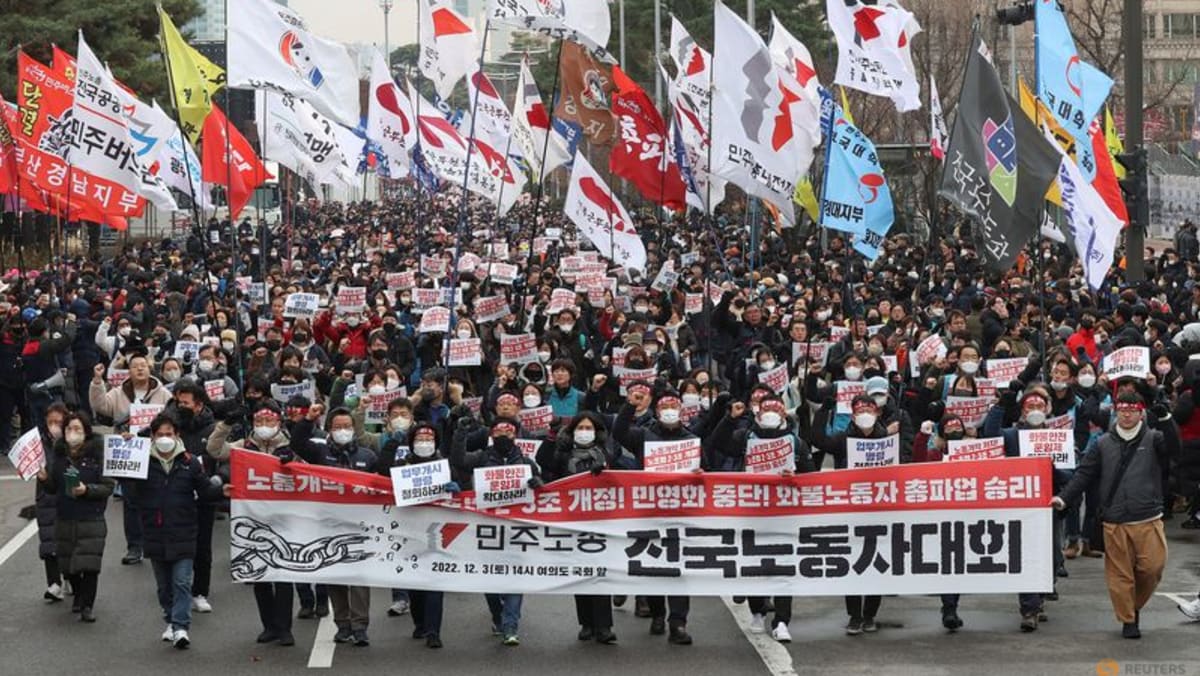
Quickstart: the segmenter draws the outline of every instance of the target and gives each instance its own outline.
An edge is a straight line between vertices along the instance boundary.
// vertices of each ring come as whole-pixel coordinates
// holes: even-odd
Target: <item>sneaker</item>
[[[439,649],[443,647],[443,644],[439,636],[434,635],[426,636],[426,647],[432,649]]]
[[[1080,543],[1076,541],[1066,546],[1062,551],[1064,558],[1069,559],[1076,559],[1080,553],[1081,549]]]
[[[951,632],[954,632],[963,626],[963,622],[957,614],[956,609],[952,608],[944,608],[942,614],[942,622],[944,627]]]
[[[1066,566],[1057,566],[1055,573],[1056,577],[1065,578],[1069,577],[1069,573],[1065,567]]]
[[[686,625],[680,624],[671,626],[668,638],[668,642],[673,645],[692,645],[693,639],[686,630]]]
[[[783,643],[791,643],[792,638],[786,624],[781,622],[772,629],[771,634],[772,638],[778,642]]]
[[[63,601],[65,597],[62,587],[59,583],[54,583],[49,585],[43,595],[43,598],[50,603],[55,603]]]
[[[651,611],[644,597],[636,597],[635,602],[635,617],[643,618],[651,616]]]
[[[167,625],[161,635],[161,640],[164,642],[173,642],[175,637],[175,630],[171,625]]]
[[[1029,633],[1037,630],[1039,621],[1038,612],[1032,612],[1034,613],[1023,614],[1021,619],[1020,628],[1022,632]]]
[[[854,636],[861,635],[863,632],[863,622],[861,619],[851,618],[847,625],[845,630],[847,635]]]
[[[316,606],[315,613],[317,618],[323,618],[329,615],[329,606],[327,602],[323,604],[319,604]]]
[[[614,607],[622,607],[626,603],[627,599],[627,595],[618,595],[612,597],[612,603]]]
[[[765,615],[754,613],[751,618],[749,628],[750,632],[756,634],[761,634],[766,632],[765,624]]]
[[[283,632],[279,637],[278,641],[278,645],[286,647],[295,646],[295,641],[294,637],[291,632]]]
[[[879,627],[874,618],[864,618],[862,626],[864,633],[874,633],[878,631]]]
[[[1104,555],[1102,551],[1098,551],[1092,548],[1089,543],[1084,543],[1081,552],[1081,556],[1088,558],[1103,558]]]
[[[410,609],[409,602],[402,599],[391,604],[387,611],[387,615],[390,617],[397,617],[402,616],[408,613]]]
[[[211,613],[213,609],[210,603],[204,595],[197,595],[192,598],[192,608],[195,613]]]
[[[491,635],[494,637],[501,637],[504,635],[499,625],[497,624],[491,624]]]
[[[1128,639],[1140,639],[1141,637],[1140,629],[1137,622],[1131,623],[1124,623],[1122,629],[1122,637]]]
[[[663,635],[666,631],[666,624],[664,618],[657,617],[652,619],[650,626],[650,635]]]
[[[1200,518],[1196,518],[1198,517],[1194,515],[1193,516],[1181,523],[1180,527],[1184,529],[1200,529]]]
[[[598,631],[595,636],[595,640],[599,643],[607,645],[611,645],[617,643],[617,635],[609,628],[605,628]]]
[[[256,643],[263,644],[274,642],[279,638],[277,634],[270,630],[265,630],[256,637]]]
[[[314,619],[316,616],[315,609],[311,607],[307,607],[305,606],[300,609],[297,615],[297,619]]]
[[[506,634],[502,641],[503,645],[512,647],[519,646],[520,642],[519,637],[515,634]]]
[[[366,630],[355,630],[353,633],[353,645],[356,647],[366,647],[370,645],[370,642]]]
[[[1181,613],[1182,613],[1192,621],[1200,621],[1200,598],[1198,598],[1186,603],[1180,604],[1177,606]]]
[[[139,548],[129,548],[125,556],[121,560],[121,565],[129,565],[140,564],[143,559],[143,551]]]
[[[83,607],[80,612],[80,621],[87,623],[92,623],[96,622],[96,617],[92,608],[90,607]]]
[[[354,632],[348,627],[339,627],[332,640],[336,643],[346,643],[351,641],[354,636]]]
[[[593,628],[589,626],[582,626],[577,636],[579,641],[588,641],[592,640],[595,636],[595,632]]]
[[[176,649],[183,650],[188,648],[190,644],[190,639],[187,630],[181,629],[175,632],[173,644]]]

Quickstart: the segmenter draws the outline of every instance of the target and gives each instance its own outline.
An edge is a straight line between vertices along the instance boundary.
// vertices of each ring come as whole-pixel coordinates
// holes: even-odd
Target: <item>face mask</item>
[[[1066,390],[1069,385],[1066,381],[1052,381],[1050,384],[1052,390],[1056,392],[1060,392]]]
[[[1010,350],[1004,349],[1006,350],[997,350],[993,353],[993,357],[1000,359],[1010,358],[1011,354]]]
[[[659,411],[658,416],[659,421],[665,425],[672,426],[678,424],[680,419],[680,413],[679,409],[669,408]]]
[[[533,408],[540,406],[541,402],[540,396],[536,395],[525,395],[523,398],[524,407],[528,409]]]
[[[266,344],[269,350],[275,351],[279,350],[282,344],[280,340],[267,340]]]
[[[1158,364],[1155,366],[1155,370],[1158,375],[1163,376],[1167,375],[1171,370],[1171,364]]]
[[[122,337],[128,337],[131,332],[131,327],[120,327],[118,330],[118,335]]]
[[[405,416],[398,416],[391,419],[390,424],[391,430],[395,432],[405,432],[411,427],[412,423],[411,417]]]
[[[309,339],[309,335],[299,334],[295,334],[293,337],[293,345],[299,347],[303,347],[307,345]]]
[[[419,441],[414,443],[412,448],[414,455],[420,458],[430,458],[436,453],[436,444],[432,441]]]
[[[61,425],[50,425],[47,429],[49,435],[51,439],[56,440],[62,437],[63,430]]]
[[[222,349],[228,352],[233,352],[236,347],[235,343],[231,341],[222,341],[221,343]]]
[[[354,437],[354,431],[351,429],[340,429],[332,431],[331,436],[335,444],[342,446],[350,444]]]
[[[1078,375],[1079,385],[1084,388],[1092,388],[1096,383],[1097,379],[1095,375],[1088,373]]]
[[[279,427],[263,425],[263,426],[254,426],[254,433],[257,438],[264,441],[272,438],[279,432]]]
[[[578,429],[574,431],[573,439],[576,445],[583,446],[589,446],[593,444],[595,440],[595,430],[589,429]]]
[[[636,312],[644,314],[648,311],[648,307],[644,305],[638,305],[634,307]]]
[[[1127,429],[1118,424],[1115,429],[1116,434],[1124,441],[1131,441],[1137,436],[1140,431],[1142,424],[1140,420],[1131,428]]]
[[[777,412],[773,411],[769,411],[761,414],[759,421],[760,428],[769,429],[777,429],[781,427],[783,422],[783,417]]]
[[[409,296],[402,296],[400,300],[401,304],[405,305],[409,305],[411,302],[411,297]]]
[[[964,435],[964,430],[954,430],[952,431],[947,431],[944,436],[948,440],[959,440],[963,439]]]
[[[701,398],[699,394],[693,393],[684,393],[681,398],[684,405],[690,407],[698,406],[701,402]]]
[[[1107,334],[1095,334],[1095,339],[1097,343],[1102,344],[1107,342],[1108,338]]]
[[[888,400],[888,396],[884,394],[878,394],[876,395],[872,395],[872,398],[878,406],[882,407],[886,405]]]
[[[773,360],[768,360],[760,363],[759,366],[760,370],[765,372],[775,368],[776,364]]]
[[[180,376],[180,372],[176,370],[172,370],[163,372],[163,378],[166,382],[170,383],[174,383],[178,380]]]
[[[845,376],[847,380],[856,381],[860,378],[863,370],[859,367],[850,366],[845,368]]]
[[[372,396],[380,396],[385,394],[386,390],[385,386],[376,384],[378,385],[373,385],[368,388],[368,393]]]
[[[472,337],[471,331],[468,329],[458,329],[456,333],[457,338],[461,340],[464,339],[468,339]]]
[[[71,431],[73,432],[67,432],[65,436],[65,440],[68,445],[73,448],[82,445],[84,438],[84,434],[80,432]]]
[[[868,347],[868,354],[872,356],[877,356],[882,355],[884,351],[883,346],[876,344],[870,344]]]
[[[859,413],[854,416],[854,421],[856,426],[863,430],[868,430],[873,429],[877,418],[876,414],[870,413]]]
[[[359,326],[360,322],[360,318],[356,317],[351,317],[347,319],[347,323],[351,328]]]
[[[828,320],[832,312],[828,310],[818,310],[814,315],[818,322],[823,322]]]
[[[706,411],[710,408],[712,403],[711,398],[702,397],[699,402],[701,409]]]
[[[574,327],[574,323],[564,323],[559,325],[559,329],[564,333],[570,333]]]
[[[968,361],[959,361],[959,367],[963,372],[964,374],[973,375],[979,370],[979,361],[968,360]]]
[[[538,353],[539,360],[543,362],[548,362],[551,358],[551,353],[548,351],[544,351]]]
[[[168,453],[174,449],[176,444],[175,437],[163,436],[155,438],[154,443],[155,449],[160,453]]]
[[[1025,415],[1025,419],[1028,424],[1032,426],[1040,426],[1046,422],[1046,415],[1044,411],[1038,410],[1030,410]]]
[[[210,372],[216,369],[216,363],[211,360],[200,360],[198,363],[198,370],[205,372]]]
[[[387,380],[386,390],[390,391],[399,389],[400,385],[400,382],[398,378],[389,377]]]

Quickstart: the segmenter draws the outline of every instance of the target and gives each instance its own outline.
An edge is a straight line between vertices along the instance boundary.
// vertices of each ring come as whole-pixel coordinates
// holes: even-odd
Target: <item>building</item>
[[[200,42],[213,41],[221,41],[225,40],[226,22],[226,3],[234,0],[197,0],[202,10],[199,16],[182,27],[183,32],[192,36],[192,41]],[[287,6],[287,0],[274,0],[280,4]]]
[[[1194,108],[1197,85],[1200,81],[1200,0],[1147,0],[1144,4],[1144,22],[1145,88],[1151,109],[1147,115],[1147,136],[1165,141],[1190,141],[1195,118]]]

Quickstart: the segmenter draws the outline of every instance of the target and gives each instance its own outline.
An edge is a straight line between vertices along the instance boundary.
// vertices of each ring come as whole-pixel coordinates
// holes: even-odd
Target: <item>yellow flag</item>
[[[224,71],[186,43],[169,17],[160,6],[158,10],[161,24],[160,37],[160,46],[167,64],[172,91],[173,103],[179,112],[181,124],[184,133],[193,144],[197,141],[204,121],[212,108],[212,96],[227,82]]]
[[[851,114],[849,106],[848,99],[845,89],[839,85],[839,88],[841,100],[841,105],[845,119],[852,125],[856,125],[856,124]]]
[[[1113,165],[1116,176],[1118,180],[1126,178],[1126,171],[1123,165],[1116,161],[1116,156],[1124,153],[1124,149],[1123,144],[1116,130],[1114,121],[1111,112],[1107,106],[1105,108],[1105,129],[1106,145],[1108,150],[1109,158]]]
[[[1019,83],[1019,95],[1021,109],[1027,117],[1035,122],[1040,129],[1048,130],[1059,145],[1072,161],[1076,161],[1076,142],[1073,136],[1062,127],[1044,103],[1036,98],[1022,79]],[[1062,206],[1060,187],[1056,179],[1051,185],[1046,195],[1046,200],[1058,206]]]
[[[815,224],[819,219],[819,208],[814,189],[810,179],[808,177],[804,177],[797,182],[794,193],[793,200],[800,205]]]

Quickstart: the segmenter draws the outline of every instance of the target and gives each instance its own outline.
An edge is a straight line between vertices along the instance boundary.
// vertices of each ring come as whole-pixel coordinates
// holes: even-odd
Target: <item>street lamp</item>
[[[385,57],[390,69],[391,60],[389,36],[389,14],[394,4],[394,0],[378,0],[378,4],[383,11],[384,17],[384,45]]]

